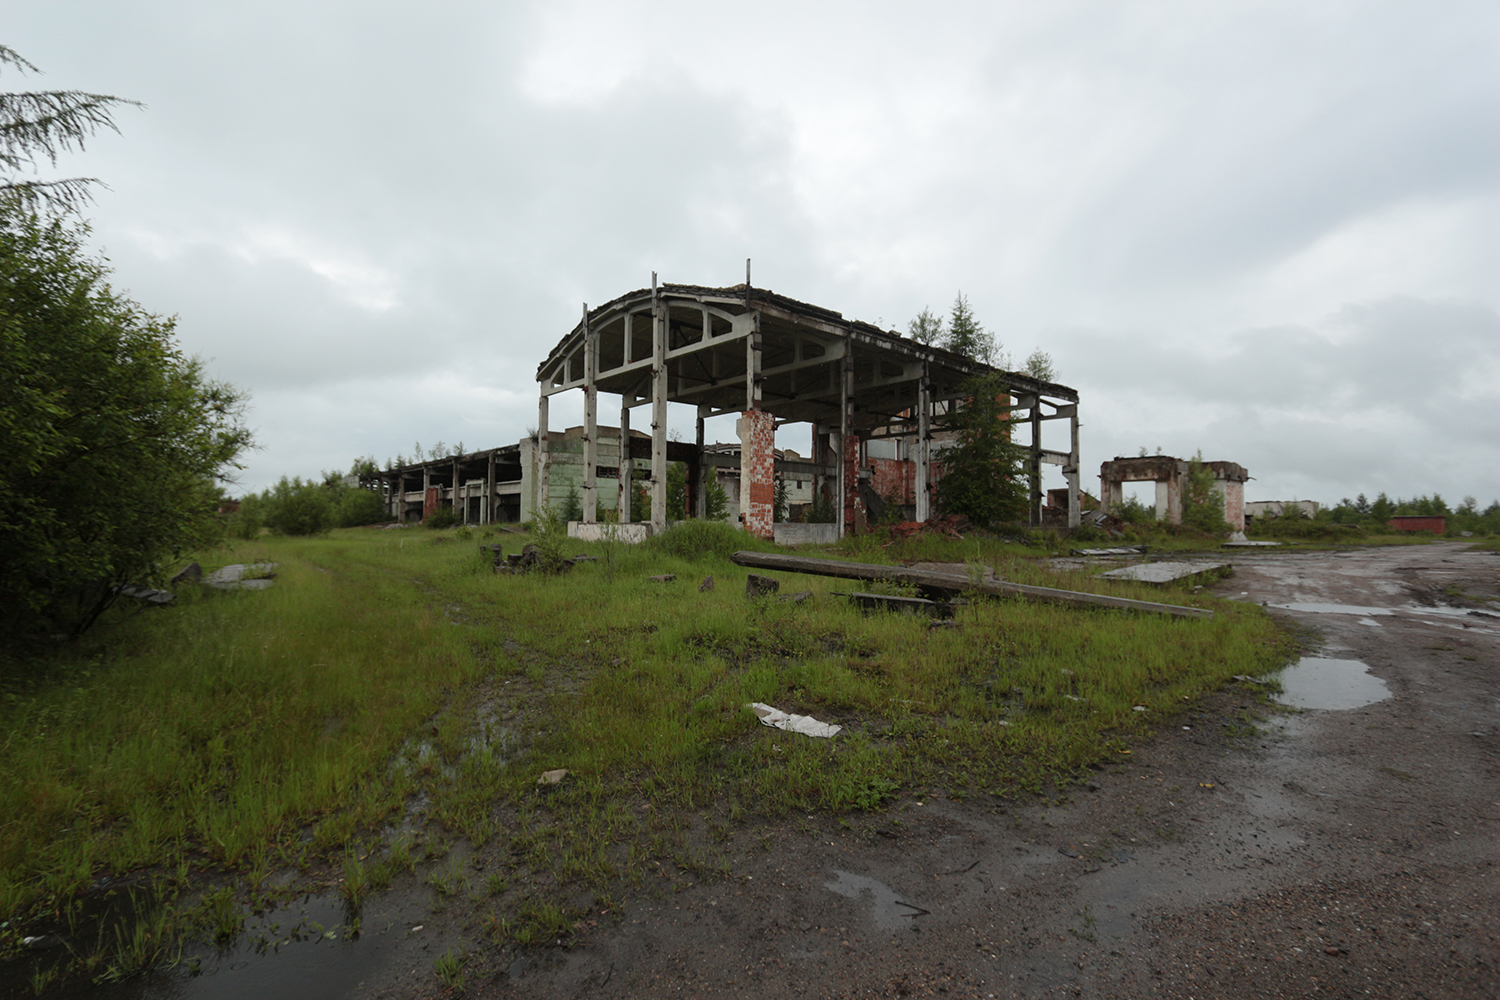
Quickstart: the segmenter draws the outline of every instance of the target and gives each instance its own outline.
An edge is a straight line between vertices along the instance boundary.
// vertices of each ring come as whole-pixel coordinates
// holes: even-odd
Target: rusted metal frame
[[[598,430],[597,411],[597,370],[598,334],[590,328],[587,304],[584,302],[582,319],[585,379],[584,390],[584,489],[582,519],[584,523],[596,523],[598,510],[597,495]]]
[[[655,272],[653,275],[652,289],[653,297],[652,442],[651,469],[651,522],[653,535],[664,531],[666,526],[666,465],[668,378],[666,350],[668,314],[659,294]]]

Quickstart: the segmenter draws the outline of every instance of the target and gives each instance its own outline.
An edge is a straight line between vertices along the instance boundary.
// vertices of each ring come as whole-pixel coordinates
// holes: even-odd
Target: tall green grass
[[[982,598],[959,610],[957,628],[930,629],[926,618],[862,613],[834,592],[861,589],[855,582],[782,574],[782,592],[811,591],[803,603],[744,596],[747,571],[727,559],[747,536],[701,524],[644,545],[564,542],[565,555],[594,555],[565,573],[497,574],[479,540],[517,549],[527,539],[504,533],[346,530],[318,539],[268,539],[216,554],[218,562],[268,560],[281,568],[269,591],[185,594],[178,608],[116,616],[78,647],[6,666],[6,700],[0,708],[0,914],[17,921],[90,888],[100,877],[149,868],[181,879],[206,867],[237,874],[246,887],[264,880],[271,859],[318,854],[343,877],[351,905],[414,864],[407,840],[362,860],[413,791],[424,791],[440,837],[461,837],[505,860],[486,883],[493,927],[520,940],[555,933],[546,916],[588,909],[579,887],[603,900],[657,871],[707,879],[723,873],[722,841],[757,816],[880,809],[908,794],[1025,795],[1070,781],[1235,674],[1262,673],[1285,663],[1288,647],[1261,609],[1179,591],[1110,586],[1109,593],[1214,606],[1212,622]],[[930,540],[853,550],[866,561],[929,559],[991,564],[1007,579],[1080,589],[1107,589],[1085,573],[1060,578],[1000,544]],[[846,726],[835,740],[817,740],[766,728],[746,706],[756,700]],[[537,774],[560,767],[571,773],[559,787],[538,791]],[[555,875],[557,894],[536,896],[529,873]]]
[[[8,666],[8,691],[0,716],[0,752],[8,764],[0,775],[0,913],[15,914],[82,890],[99,876],[183,861],[245,866],[300,825],[312,824],[320,842],[342,840],[315,827],[330,818],[340,828],[371,822],[397,805],[405,789],[374,769],[446,695],[477,677],[477,666],[467,644],[410,576],[347,558],[363,538],[243,545],[221,555],[222,561],[275,561],[280,567],[275,586],[263,591],[182,593],[182,606],[136,614],[122,608],[117,620],[104,623],[78,648]]]

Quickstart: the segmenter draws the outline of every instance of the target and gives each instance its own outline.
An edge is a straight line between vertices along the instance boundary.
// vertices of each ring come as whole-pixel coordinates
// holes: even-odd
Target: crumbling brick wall
[[[749,481],[741,484],[742,494],[741,508],[746,530],[759,537],[768,539],[773,537],[774,499],[775,419],[773,414],[763,411],[743,411],[741,421],[741,453],[742,478]]]

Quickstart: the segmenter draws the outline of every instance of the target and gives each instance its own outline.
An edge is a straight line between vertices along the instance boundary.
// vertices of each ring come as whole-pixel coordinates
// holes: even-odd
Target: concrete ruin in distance
[[[847,534],[864,522],[872,496],[893,495],[921,521],[931,516],[943,442],[936,424],[973,376],[996,374],[1009,391],[1008,408],[1017,431],[1025,427],[1030,521],[1042,523],[1041,465],[1060,465],[1067,483],[1067,524],[1079,524],[1079,394],[1072,388],[997,368],[747,284],[721,288],[658,283],[653,273],[651,286],[627,293],[583,314],[577,325],[554,346],[536,370],[540,393],[536,436],[513,445],[382,471],[378,476],[392,516],[405,521],[451,504],[461,524],[528,519],[541,504],[562,505],[575,487],[581,498],[582,520],[569,529],[583,537],[598,537],[607,518],[619,538],[642,538],[666,529],[668,464],[680,460],[687,469],[688,510],[703,516],[706,476],[737,470],[741,519],[749,532],[770,539],[782,530],[772,522],[775,478],[787,475],[842,512],[829,537]],[[549,429],[549,399],[574,389],[584,393],[584,425],[559,434]],[[698,433],[693,443],[668,441],[668,404],[693,405]],[[739,447],[708,444],[704,439],[704,420],[727,414],[738,415]],[[777,454],[774,444],[777,427],[806,423],[811,445],[810,455]],[[650,496],[650,520],[631,523],[629,493],[637,469]],[[1068,450],[1043,448],[1043,425],[1068,420]],[[617,426],[599,424],[600,392],[619,398]],[[648,433],[632,430],[632,411],[646,407]]]

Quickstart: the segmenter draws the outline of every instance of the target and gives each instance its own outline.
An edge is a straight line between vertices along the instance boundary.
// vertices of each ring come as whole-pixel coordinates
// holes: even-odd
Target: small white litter
[[[559,784],[570,772],[566,769],[555,769],[543,772],[537,780],[537,785],[542,786]]]
[[[759,718],[763,725],[818,738],[831,738],[841,731],[843,726],[821,722],[812,717],[786,713],[763,703],[752,703],[748,707],[752,709]]]

